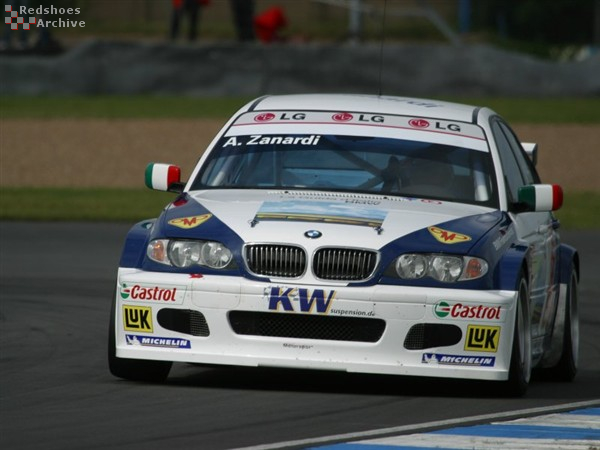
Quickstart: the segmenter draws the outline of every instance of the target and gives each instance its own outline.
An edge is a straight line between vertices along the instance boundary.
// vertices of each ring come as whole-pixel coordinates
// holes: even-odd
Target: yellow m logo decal
[[[174,226],[185,229],[193,228],[198,226],[205,222],[213,216],[209,212],[208,214],[186,217],[179,218],[168,221],[168,224]]]

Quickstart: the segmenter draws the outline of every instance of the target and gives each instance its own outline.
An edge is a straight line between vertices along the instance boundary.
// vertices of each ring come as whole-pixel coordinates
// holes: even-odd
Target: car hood
[[[442,245],[447,250],[450,244],[458,244],[461,252],[467,252],[476,241],[501,219],[496,210],[472,205],[421,199],[331,192],[264,190],[206,190],[191,192],[169,206],[164,212],[157,231],[162,235],[172,237],[211,239],[226,241],[234,238],[240,242],[297,243],[308,249],[325,246],[336,246],[380,249],[393,242],[417,232],[421,236],[424,231],[431,250]]]

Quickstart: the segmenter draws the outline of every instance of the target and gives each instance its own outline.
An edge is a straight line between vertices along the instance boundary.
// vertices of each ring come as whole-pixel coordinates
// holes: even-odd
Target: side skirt
[[[554,367],[559,361],[562,355],[565,324],[565,310],[568,285],[560,283],[559,288],[559,295],[556,315],[555,319],[549,348],[544,354],[538,366],[542,368]]]

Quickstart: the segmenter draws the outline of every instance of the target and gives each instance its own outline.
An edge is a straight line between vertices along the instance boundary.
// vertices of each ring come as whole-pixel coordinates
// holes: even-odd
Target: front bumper
[[[235,277],[144,272],[136,269],[120,268],[118,273],[115,322],[117,357],[208,364],[297,368],[369,373],[494,380],[507,380],[510,362],[517,292],[512,291],[485,291],[388,286],[350,287],[335,285],[299,285],[292,283],[263,283]]]

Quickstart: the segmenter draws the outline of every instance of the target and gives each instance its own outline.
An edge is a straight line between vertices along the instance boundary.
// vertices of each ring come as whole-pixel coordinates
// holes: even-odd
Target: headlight
[[[202,247],[202,243],[198,241],[172,241],[168,247],[168,253],[169,259],[174,266],[182,268],[191,266],[199,263]]]
[[[426,275],[429,263],[426,256],[417,254],[407,254],[399,257],[396,262],[396,271],[401,278],[408,279],[416,279],[421,278]]]
[[[216,242],[204,242],[201,248],[200,255],[200,264],[205,265],[212,268],[219,269],[226,267],[232,261],[232,254],[223,244]]]
[[[397,258],[395,265],[395,269],[397,274],[400,278],[409,280],[422,278],[428,276],[442,282],[452,282],[476,279],[485,275],[488,270],[488,263],[482,259],[474,257],[458,256],[435,254],[404,254]]]
[[[463,266],[463,260],[459,257],[441,255],[431,256],[428,275],[439,281],[446,282],[453,282],[457,280],[461,274]]]
[[[170,265],[180,268],[190,267],[196,265],[208,267],[215,269],[222,269],[232,266],[233,260],[233,256],[230,250],[221,243],[212,241],[188,240],[178,240],[158,239],[149,243],[147,250],[147,256],[152,260],[163,264]]]

